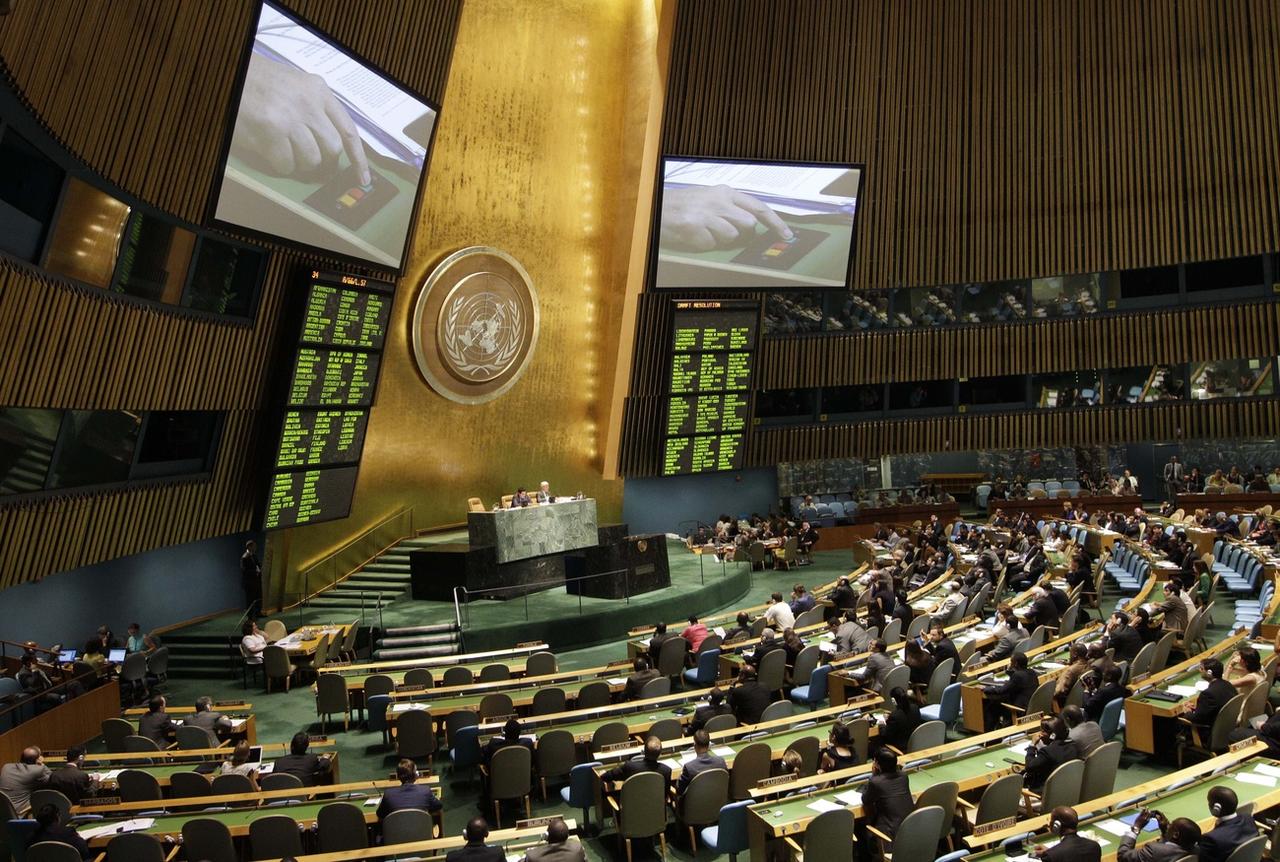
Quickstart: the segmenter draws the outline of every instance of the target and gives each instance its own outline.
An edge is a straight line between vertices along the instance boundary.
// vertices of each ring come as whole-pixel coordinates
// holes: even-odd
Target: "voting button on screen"
[[[384,177],[370,168],[371,184],[361,184],[355,170],[349,167],[338,174],[306,199],[308,205],[349,229],[357,230],[398,194],[398,188]]]

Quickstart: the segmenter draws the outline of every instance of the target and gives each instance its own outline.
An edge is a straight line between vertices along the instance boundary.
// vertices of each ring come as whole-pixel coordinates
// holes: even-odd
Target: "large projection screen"
[[[718,288],[770,289],[847,287],[854,235],[854,225],[863,172],[860,166],[693,159],[667,156],[662,164],[662,185],[654,245],[657,249],[654,286],[659,289]]]
[[[240,89],[214,212],[214,220],[257,234],[284,240],[400,271],[436,123],[437,109],[271,2],[261,6]]]

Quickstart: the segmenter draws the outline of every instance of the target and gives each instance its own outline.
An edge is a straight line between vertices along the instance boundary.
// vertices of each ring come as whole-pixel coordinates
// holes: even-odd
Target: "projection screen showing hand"
[[[400,269],[436,123],[437,109],[278,7],[268,2],[262,3],[244,77],[214,214],[216,221],[393,269]]]
[[[657,234],[656,288],[802,288],[847,286],[862,168],[854,165],[816,165],[666,158],[663,165],[663,184]]]

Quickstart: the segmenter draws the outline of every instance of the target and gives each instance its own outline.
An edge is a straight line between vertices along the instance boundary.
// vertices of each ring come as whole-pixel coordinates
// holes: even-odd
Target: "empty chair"
[[[789,717],[794,714],[794,706],[790,700],[772,702],[761,714],[761,723]],[[773,654],[778,654],[782,651],[777,651]]]
[[[583,817],[582,825],[585,829],[590,823],[590,808],[595,805],[595,797],[596,777],[594,769],[602,765],[599,761],[592,761],[584,764],[577,764],[571,767],[568,785],[561,789],[561,798],[567,804],[581,810]]]
[[[749,840],[747,822],[747,807],[753,802],[747,800],[738,802],[730,802],[721,808],[716,822],[701,830],[700,834],[704,843],[711,852],[718,854],[728,854],[731,862],[737,862],[738,854],[749,849]]]
[[[434,837],[434,820],[432,814],[420,809],[403,809],[392,812],[382,821],[382,838],[385,845],[398,844],[429,840]]]
[[[218,747],[217,737],[211,732],[203,728],[185,724],[178,727],[176,733],[176,748],[187,750],[196,750],[214,748]]]
[[[596,728],[592,735],[591,750],[596,753],[606,746],[613,745],[628,741],[629,737],[628,728],[625,722],[615,721],[603,724]]]
[[[480,722],[478,714],[470,710],[453,710],[445,718],[445,735],[446,745],[451,748],[455,746],[457,733],[464,728],[477,726]]]
[[[267,694],[271,692],[273,681],[283,680],[286,693],[289,690],[294,670],[288,654],[284,648],[274,645],[269,645],[262,651],[262,665],[265,678]]]
[[[802,844],[797,844],[791,839],[787,839],[797,852],[809,860],[816,860],[838,862],[851,862],[853,855],[853,832],[854,820],[852,812],[846,808],[822,812],[807,824],[802,839]],[[904,855],[904,859],[912,858]]]
[[[1059,766],[1048,776],[1041,790],[1038,794],[1024,788],[1022,793],[1027,805],[1028,812],[1037,811],[1047,812],[1058,806],[1073,806],[1079,804],[1084,770],[1084,760],[1071,760]]]
[[[292,801],[304,801],[307,797],[302,780],[295,775],[284,773],[273,773],[260,777],[258,783],[261,790],[266,791],[272,791],[296,789],[302,792],[294,796],[289,796],[272,799],[268,804],[273,805],[285,804]]]
[[[291,817],[283,814],[256,818],[249,824],[249,841],[254,859],[278,859],[284,857],[296,857],[303,854],[301,837],[297,822]]]
[[[767,742],[757,741],[746,745],[735,755],[730,773],[730,797],[735,800],[750,800],[750,790],[763,780],[770,776],[772,755],[770,746]]]
[[[279,620],[272,619],[267,621],[263,629],[263,634],[269,643],[273,643],[286,637],[288,633],[287,628],[283,622]]]
[[[158,800],[163,798],[162,790],[155,776],[145,771],[133,769],[124,769],[117,777],[118,794],[122,802],[134,802]]]
[[[790,693],[790,700],[794,703],[805,705],[815,709],[828,699],[828,678],[831,671],[831,665],[823,665],[813,669],[809,676],[806,684],[794,687]]]
[[[914,752],[936,747],[945,743],[946,730],[947,726],[943,721],[925,721],[913,730],[908,740],[906,752]]]
[[[704,728],[709,734],[714,734],[718,732],[732,729],[737,726],[737,718],[731,714],[724,714],[722,715],[714,716],[705,723]]]
[[[535,746],[534,759],[543,800],[546,801],[548,780],[567,779],[570,775],[576,759],[576,742],[572,732],[562,729],[554,729],[538,735]]]
[[[916,797],[915,808],[920,809],[932,806],[936,806],[942,809],[943,815],[939,834],[936,839],[936,843],[940,844],[947,841],[950,836],[958,803],[959,785],[955,782],[938,782],[927,787]]]
[[[185,799],[212,795],[211,781],[204,774],[184,771],[170,774],[170,793],[173,798]]]
[[[985,787],[977,805],[972,822],[974,827],[984,824],[1011,818],[1017,815],[1021,800],[1022,788],[1022,774],[1014,773],[999,778]]]
[[[222,821],[209,818],[193,818],[185,822],[182,827],[182,839],[183,847],[188,858],[202,860],[209,862],[238,862],[238,857],[236,853],[228,827]]]
[[[167,670],[169,662],[169,648],[165,646],[160,646],[147,657],[147,670],[150,675],[155,678],[157,686],[167,684]]]
[[[430,688],[434,686],[434,676],[431,669],[427,668],[413,668],[406,672],[404,676],[404,685],[413,686],[423,686]]]
[[[586,684],[579,690],[576,700],[576,709],[598,709],[609,705],[612,700],[612,694],[609,684],[601,679]]]
[[[807,683],[809,676],[818,665],[821,654],[818,645],[814,644],[804,647],[797,656],[793,665],[791,676],[791,684],[802,684]]]
[[[437,742],[434,724],[430,712],[426,710],[414,710],[403,713],[398,719],[395,738],[398,757],[417,761],[425,756],[431,762],[437,747]]]
[[[942,695],[937,703],[931,703],[921,707],[921,716],[925,721],[938,720],[949,726],[959,718],[961,705],[961,683],[950,683],[944,688]]]
[[[509,679],[511,675],[509,666],[504,663],[492,663],[484,666],[481,670],[478,678],[478,682],[482,683],[502,681]]]
[[[806,611],[796,616],[793,628],[797,630],[818,625],[823,622],[825,613],[825,608],[819,606]]]
[[[1081,784],[1080,801],[1085,802],[1111,794],[1114,790],[1114,786],[1123,744],[1117,741],[1106,743],[1095,750],[1086,759]]]
[[[233,773],[228,773],[215,776],[210,784],[213,796],[252,794],[256,792],[254,781],[247,776]],[[246,802],[245,805],[251,805],[251,802]]]
[[[1100,729],[1105,739],[1112,740],[1119,731],[1120,721],[1124,706],[1124,698],[1116,698],[1105,704],[1099,722]]]
[[[925,704],[936,704],[940,702],[946,688],[952,679],[955,660],[950,657],[938,663],[931,674],[930,681],[925,691]]]
[[[886,623],[881,639],[884,640],[886,644],[891,645],[902,641],[902,623],[900,619],[896,617]]]
[[[368,833],[363,812],[360,807],[348,802],[332,802],[321,808],[317,814],[316,820],[319,848],[319,852],[326,853],[368,849]]]
[[[699,650],[694,668],[686,669],[683,673],[684,684],[700,687],[706,687],[712,685],[718,677],[718,663],[721,652],[719,649]]]
[[[646,736],[654,736],[663,741],[668,741],[680,739],[683,734],[683,727],[678,719],[672,718],[666,718],[655,721],[650,727]]]
[[[376,695],[392,694],[395,689],[395,682],[389,675],[383,674],[374,674],[365,678],[363,685],[364,694],[366,698]]]
[[[757,678],[760,685],[770,692],[781,691],[785,682],[786,660],[785,650],[775,649],[766,654],[759,664],[757,670]]]
[[[388,744],[389,725],[387,719],[387,712],[391,703],[391,696],[386,694],[366,697],[366,718],[365,725],[367,730],[381,732],[384,745]]]
[[[726,769],[710,769],[695,775],[684,792],[677,801],[676,813],[678,821],[688,830],[691,848],[695,853],[697,849],[696,829],[715,823],[720,814],[720,809],[728,802],[729,774]]]
[[[495,692],[486,695],[481,699],[478,712],[482,721],[486,721],[495,717],[511,716],[515,711],[511,696],[501,692]]]
[[[153,739],[135,734],[132,734],[124,738],[124,751],[129,753],[152,752],[160,751],[160,747]]]
[[[349,728],[350,714],[350,702],[345,678],[336,673],[322,673],[316,683],[316,711],[322,722],[322,729],[326,732],[330,715],[342,715],[344,732]]]
[[[106,862],[164,862],[165,854],[162,844],[150,835],[145,833],[127,833],[114,836],[106,845]]]
[[[40,841],[28,847],[22,857],[23,862],[81,862],[80,853],[70,845],[54,841]]]
[[[132,724],[124,719],[113,717],[105,719],[101,722],[101,728],[105,741],[107,751],[113,753],[125,752],[125,738],[134,734],[134,728]]]
[[[1228,699],[1216,717],[1207,735],[1207,740],[1199,728],[1192,728],[1190,742],[1179,742],[1177,751],[1179,768],[1182,766],[1185,751],[1190,750],[1211,757],[1226,750],[1229,743],[1228,735],[1237,725],[1241,708],[1246,697],[1243,693]],[[1191,724],[1184,718],[1178,718],[1186,727]]]
[[[58,810],[60,817],[64,823],[68,820],[72,803],[64,794],[57,790],[46,788],[40,788],[31,792],[29,798],[29,804],[32,812],[37,812],[46,805],[52,805]]]
[[[566,695],[563,689],[553,687],[535,691],[530,710],[531,715],[548,715],[566,711]]]
[[[136,652],[126,655],[120,667],[118,679],[123,694],[127,694],[126,700],[136,701],[147,694],[147,657],[145,652]]]
[[[470,685],[474,681],[471,670],[465,666],[455,665],[446,669],[443,675],[441,683],[443,687],[454,687]]]
[[[675,637],[663,642],[659,650],[656,668],[662,676],[670,678],[680,676],[685,668],[685,657],[689,643],[683,638]]]
[[[641,687],[638,699],[643,700],[665,696],[671,694],[671,681],[669,677],[661,676],[649,680]]]
[[[944,812],[940,806],[928,806],[922,808],[918,807],[905,817],[893,836],[886,835],[873,827],[868,826],[868,833],[878,839],[885,859],[896,859],[900,862],[911,860],[930,859],[934,857],[939,836],[943,828]]]
[[[557,673],[557,662],[554,654],[545,650],[531,654],[526,660],[526,668],[525,672],[527,676],[539,676]]]
[[[631,841],[637,838],[650,839],[655,836],[660,840],[662,857],[666,852],[665,831],[667,819],[666,812],[666,785],[661,775],[654,772],[643,772],[631,776],[624,781],[616,799],[608,797],[609,803],[613,807],[619,841],[625,843],[627,862],[632,860]]]
[[[531,817],[531,793],[532,755],[527,747],[513,745],[498,750],[491,759],[489,770],[489,794],[493,802],[496,828],[501,828],[501,802],[512,799],[524,801],[526,817]]]

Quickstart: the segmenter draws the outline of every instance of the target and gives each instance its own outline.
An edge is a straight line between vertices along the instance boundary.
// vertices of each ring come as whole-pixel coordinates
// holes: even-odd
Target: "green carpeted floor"
[[[257,686],[245,697],[254,703],[259,739],[265,742],[287,741],[297,730],[320,731],[314,708],[314,697],[308,685],[289,692],[266,695]],[[814,564],[791,572],[755,572],[748,590],[723,608],[696,608],[704,613],[758,603],[775,590],[787,592],[795,582],[818,585],[848,571],[851,558],[848,550],[815,553]],[[381,734],[367,732],[355,725],[345,732],[331,725],[329,729],[341,753],[342,778],[350,780],[385,776],[395,763],[394,755],[381,747]],[[442,774],[446,807],[446,829],[453,834],[461,830],[469,818],[480,812],[478,788],[468,775],[452,776],[443,758],[438,769]],[[188,704],[202,694],[217,699],[235,699],[245,695],[240,680],[171,680],[167,690],[171,704]],[[561,667],[568,669],[591,666],[626,657],[623,630],[608,644],[558,653]],[[1169,772],[1172,768],[1126,754],[1122,761],[1116,789],[1135,785]],[[400,624],[415,624],[439,618],[440,609],[426,606],[439,603],[407,602],[395,609]],[[585,841],[591,860],[623,858],[611,827],[600,836]],[[580,818],[580,811],[569,809],[554,791],[549,802],[534,799],[534,816],[557,813]],[[1220,624],[1207,633],[1210,644],[1228,634],[1225,622],[1233,618],[1229,601],[1223,601],[1216,616]],[[670,854],[677,859],[694,859],[687,846],[687,839],[670,830]],[[673,563],[685,567],[698,561],[673,555]],[[696,855],[703,859],[713,858],[704,848]],[[503,815],[508,816],[515,818],[516,813],[513,808]]]

